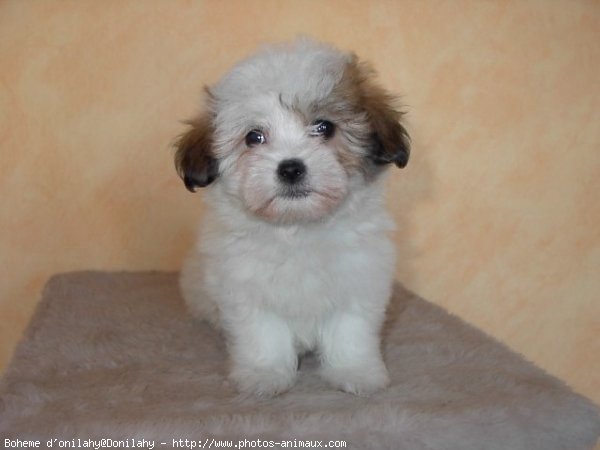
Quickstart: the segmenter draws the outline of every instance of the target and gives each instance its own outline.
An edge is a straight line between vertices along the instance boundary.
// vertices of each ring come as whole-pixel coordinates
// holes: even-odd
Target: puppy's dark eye
[[[334,134],[335,130],[335,126],[331,121],[319,119],[314,122],[311,127],[311,135],[316,136],[322,136],[326,139],[331,138]]]
[[[245,142],[248,147],[250,147],[261,144],[264,144],[266,141],[264,134],[259,130],[252,130],[247,134],[245,138]]]

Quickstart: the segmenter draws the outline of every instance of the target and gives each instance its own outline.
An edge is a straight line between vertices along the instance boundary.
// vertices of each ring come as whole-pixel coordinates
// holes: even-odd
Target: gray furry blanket
[[[67,440],[80,449],[104,437],[104,444],[169,448],[187,441],[215,448],[223,438],[256,449],[258,440],[272,447],[344,445],[360,449],[453,449],[572,450],[592,448],[600,433],[600,419],[597,407],[501,344],[421,298],[397,285],[383,336],[384,357],[392,380],[391,387],[370,397],[359,397],[333,390],[316,376],[314,358],[307,358],[302,362],[298,383],[292,391],[270,400],[239,397],[226,380],[227,358],[223,338],[205,324],[195,322],[185,310],[177,290],[176,274],[155,272],[133,273],[82,272],[56,276],[48,282],[36,313],[0,384],[0,436],[4,445],[21,440],[39,440],[56,448]]]

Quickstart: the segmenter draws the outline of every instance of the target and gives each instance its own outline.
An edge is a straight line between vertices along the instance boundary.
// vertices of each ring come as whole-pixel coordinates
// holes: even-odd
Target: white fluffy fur
[[[291,46],[271,48],[239,64],[212,89],[210,106],[215,119],[214,151],[219,163],[219,176],[215,183],[207,188],[205,198],[211,208],[202,227],[198,243],[182,270],[181,286],[184,297],[192,311],[223,330],[227,339],[232,363],[230,377],[242,392],[271,396],[289,389],[295,381],[299,358],[305,352],[316,351],[320,358],[322,376],[336,387],[357,394],[370,393],[387,385],[388,375],[381,356],[379,334],[391,290],[394,265],[394,248],[386,235],[393,225],[385,210],[382,198],[382,176],[367,179],[359,170],[349,170],[340,161],[336,149],[359,159],[366,150],[341,132],[328,142],[312,135],[297,110],[307,111],[329,96],[351,57],[327,46],[300,40]],[[281,196],[282,186],[275,175],[279,162],[290,158],[300,158],[307,167],[307,187],[311,193],[302,199]],[[244,142],[245,133],[254,128],[264,129],[267,143],[248,149]],[[346,127],[365,127],[366,116],[357,114]]]

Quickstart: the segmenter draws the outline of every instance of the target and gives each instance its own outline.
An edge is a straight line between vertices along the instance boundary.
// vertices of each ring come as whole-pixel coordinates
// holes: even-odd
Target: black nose
[[[306,171],[306,166],[301,160],[297,159],[289,159],[281,162],[278,167],[277,172],[280,181],[289,184],[293,184],[297,183],[302,180],[305,175]]]

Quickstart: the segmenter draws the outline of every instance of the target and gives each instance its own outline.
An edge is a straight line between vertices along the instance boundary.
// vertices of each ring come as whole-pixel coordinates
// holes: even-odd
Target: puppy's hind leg
[[[205,287],[205,280],[203,268],[202,258],[197,252],[193,252],[187,258],[181,270],[179,281],[180,289],[185,302],[190,312],[197,318],[201,320],[205,320],[217,329],[221,329],[219,309],[216,303],[208,293]]]

